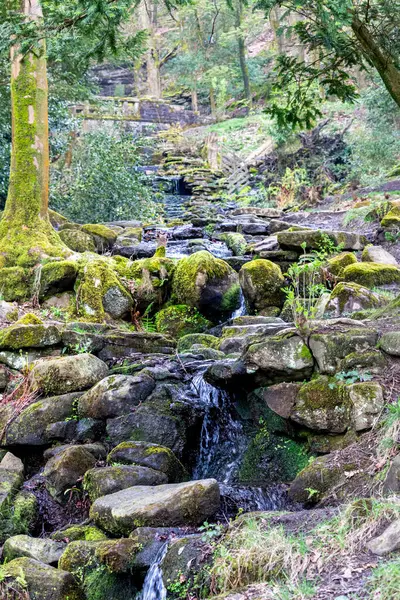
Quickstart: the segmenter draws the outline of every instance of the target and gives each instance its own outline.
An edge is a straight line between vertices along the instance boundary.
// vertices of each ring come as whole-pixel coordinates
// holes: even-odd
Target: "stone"
[[[129,534],[135,527],[148,525],[157,526],[198,525],[214,515],[219,508],[220,496],[218,483],[212,479],[176,484],[169,484],[153,487],[140,486],[129,488],[113,494],[97,499],[91,507],[90,515],[97,525],[106,531],[113,534]]]
[[[145,258],[149,258],[153,256],[157,248],[156,242],[140,242],[138,243],[131,239],[131,243],[128,246],[116,244],[113,249],[113,253],[133,260]]]
[[[17,304],[7,302],[4,300],[0,300],[0,321],[6,321],[11,322],[15,321],[18,317],[18,308]]]
[[[380,246],[367,245],[362,254],[362,262],[368,262],[398,266],[398,263],[395,257],[390,253]]]
[[[90,354],[85,353],[74,356],[66,356],[35,361],[32,366],[30,375],[35,386],[46,394],[63,394],[76,391],[84,390],[94,385],[108,375],[108,368],[106,364],[98,358]]]
[[[15,350],[19,350],[23,348],[40,348],[57,345],[61,340],[61,335],[59,330],[56,326],[52,325],[34,324],[30,325],[20,324],[17,323],[0,331],[0,349],[8,348]]]
[[[168,482],[167,476],[165,474],[147,467],[127,465],[121,465],[90,469],[86,473],[84,479],[84,488],[87,491],[92,502],[102,496],[108,495],[133,486],[151,486],[164,484]]]
[[[63,292],[63,293],[50,296],[47,300],[43,302],[42,306],[47,309],[53,307],[62,310],[67,311],[73,301],[73,296],[72,292]]]
[[[336,277],[341,277],[345,268],[350,265],[357,263],[357,259],[354,253],[350,252],[343,252],[327,260],[329,272]]]
[[[352,406],[352,422],[356,431],[360,432],[371,428],[377,421],[382,412],[384,405],[383,391],[381,385],[377,382],[363,382],[357,383],[347,386],[347,390]]]
[[[0,469],[0,511],[6,507],[10,502],[13,496],[20,486],[22,485],[23,479],[22,475],[18,472],[12,471],[5,469]]]
[[[201,333],[212,326],[211,322],[204,318],[197,310],[186,305],[173,305],[158,311],[155,317],[155,322],[158,333],[166,334],[177,339],[190,334]]]
[[[120,444],[113,449],[109,454],[106,461],[110,464],[114,462],[130,465],[139,465],[162,473],[166,475],[169,483],[177,483],[182,481],[188,479],[188,474],[184,467],[169,448],[150,443],[143,442],[128,441]]]
[[[282,383],[262,389],[261,398],[271,410],[283,418],[288,420],[293,410],[297,399],[301,384],[291,383]]]
[[[398,455],[393,458],[390,467],[387,473],[385,481],[383,487],[383,493],[387,495],[390,494],[398,494],[400,491],[400,455]]]
[[[379,344],[379,348],[386,353],[392,356],[400,356],[400,331],[390,331],[384,333],[380,339]]]
[[[234,216],[241,215],[252,215],[264,218],[280,218],[282,214],[281,210],[273,208],[249,207],[244,207],[242,208],[238,208],[233,210],[230,214]]]
[[[355,311],[375,309],[387,304],[387,299],[373,291],[354,282],[340,282],[331,293],[325,309],[324,314],[331,314],[335,317],[350,314]]]
[[[27,535],[17,535],[7,539],[3,548],[3,555],[7,562],[16,558],[23,557],[28,557],[49,565],[58,563],[58,561],[67,546],[64,542],[59,542],[44,538],[34,538]]]
[[[46,487],[51,495],[59,501],[66,500],[65,493],[68,489],[75,487],[87,471],[95,466],[96,460],[94,456],[83,446],[71,446],[49,459],[44,468],[43,472],[46,482]]]
[[[400,519],[397,519],[390,524],[384,531],[381,535],[367,542],[366,546],[370,552],[374,554],[379,556],[383,556],[400,548]]]
[[[342,370],[341,365],[342,360],[347,356],[354,353],[359,353],[370,350],[375,348],[378,337],[377,331],[371,329],[349,325],[345,331],[334,329],[324,333],[312,333],[309,339],[309,346],[318,366],[319,371],[324,374],[334,374]]]
[[[5,590],[5,598],[12,597],[18,598],[19,593],[23,599],[22,594],[29,594],[30,600],[84,600],[84,596],[77,584],[73,576],[68,572],[55,568],[33,559],[26,557],[15,559],[8,563],[0,567],[0,578],[2,582],[2,589]],[[21,579],[25,584],[21,588]]]
[[[177,348],[178,354],[189,350],[195,345],[200,345],[206,348],[210,348],[215,350],[219,350],[220,339],[214,336],[207,334],[200,333],[198,334],[189,334],[182,337],[178,342]]]
[[[245,264],[239,272],[239,280],[244,295],[247,302],[252,309],[259,311],[271,306],[282,306],[283,302],[283,294],[282,289],[284,286],[284,278],[279,267],[270,261],[263,259],[257,259]]]
[[[51,534],[51,539],[58,541],[70,542],[79,540],[90,541],[95,541],[106,540],[107,536],[98,528],[93,525],[84,525],[77,524],[73,525],[67,526],[65,528],[57,531]]]
[[[133,301],[127,294],[123,292],[119,286],[115,286],[108,289],[103,296],[102,301],[105,312],[109,314],[112,318],[116,319],[120,319],[127,315],[131,310],[133,305]]]
[[[78,229],[65,229],[59,232],[60,237],[66,246],[72,250],[79,253],[86,252],[95,252],[96,248],[92,236]]]
[[[131,573],[135,565],[135,559],[139,549],[138,541],[134,538],[129,539],[121,539],[89,541],[80,540],[72,541],[67,547],[60,560],[60,567],[72,573],[76,576],[82,569],[83,564],[88,571],[104,566],[108,574],[116,574]],[[111,589],[112,596],[108,595],[107,587],[101,591],[105,594],[104,599],[109,598],[119,600],[123,597],[119,595],[115,596],[115,588]],[[130,591],[125,588],[126,594]]]
[[[370,262],[363,262],[348,266],[343,270],[343,279],[348,282],[350,281],[371,289],[377,287],[393,284],[400,284],[400,270],[397,265],[389,264],[385,264]]]
[[[240,360],[232,359],[226,359],[215,362],[207,368],[204,374],[204,377],[207,382],[216,387],[223,387],[230,386],[235,382],[239,382],[246,374],[246,367]]]
[[[310,375],[314,365],[314,361],[310,351],[302,339],[298,336],[293,334],[283,335],[278,334],[269,338],[262,342],[250,346],[243,357],[243,361],[249,374],[262,371],[269,380],[273,381],[280,377],[289,378],[293,380],[301,380]]]
[[[342,231],[318,230],[303,230],[299,231],[284,231],[277,234],[278,243],[284,248],[293,249],[301,249],[304,243],[307,249],[320,249],[328,240],[339,246],[344,250],[360,250],[364,248],[367,243],[367,239],[363,236],[356,233]]]
[[[100,253],[104,253],[111,250],[117,239],[117,233],[112,229],[104,225],[100,224],[86,224],[81,227],[81,230],[92,237],[95,243],[96,251]]]
[[[50,262],[43,265],[40,275],[40,288],[39,295],[41,299],[67,290],[72,290],[77,276],[77,265],[72,261],[58,261],[56,262]]]
[[[80,417],[99,419],[111,418],[124,415],[132,411],[133,407],[138,406],[149,396],[156,386],[154,379],[145,374],[139,374],[135,376],[115,375],[109,376],[103,379],[83,395],[78,402],[78,413]]]
[[[183,578],[185,582],[192,581],[197,574],[203,572],[212,561],[211,557],[206,557],[206,544],[200,535],[193,535],[173,540],[172,540],[169,545],[162,564],[162,571],[164,584],[167,589],[175,582]]]
[[[13,472],[17,474],[22,478],[24,474],[24,465],[21,459],[17,457],[10,452],[7,452],[0,462],[0,469],[5,469],[9,471]]]

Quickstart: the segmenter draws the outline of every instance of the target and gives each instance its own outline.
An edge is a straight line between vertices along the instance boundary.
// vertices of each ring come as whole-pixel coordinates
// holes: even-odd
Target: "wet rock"
[[[148,525],[157,526],[194,525],[201,523],[215,514],[219,507],[220,496],[217,482],[212,479],[176,484],[168,484],[152,488],[143,486],[133,487],[114,494],[97,499],[92,506],[90,513],[96,524],[106,531],[115,534],[129,534],[135,527]]]
[[[36,387],[41,390],[46,394],[62,394],[86,389],[94,385],[108,375],[108,368],[106,364],[96,357],[90,354],[81,354],[76,356],[66,356],[41,360],[36,361],[32,366],[31,376]]]
[[[25,557],[16,559],[0,567],[0,576],[5,590],[9,589],[9,594],[20,593],[28,593],[31,600],[84,600],[84,596],[72,575],[64,570],[57,569],[30,558]],[[21,587],[21,578],[25,585]]]
[[[87,491],[92,502],[98,498],[134,486],[151,486],[164,484],[168,482],[167,476],[165,474],[147,467],[127,465],[114,466],[91,469],[86,472],[84,479],[84,488]]]
[[[116,332],[107,334],[105,341],[105,345],[99,353],[99,358],[106,360],[112,360],[118,358],[127,358],[133,356],[138,353],[149,354],[161,353],[164,354],[172,354],[175,350],[176,342],[168,337],[158,333],[139,332],[127,333]]]
[[[20,324],[15,324],[0,331],[0,349],[9,348],[15,350],[23,348],[39,348],[57,345],[61,340],[61,335],[59,330],[56,326],[52,325],[34,324],[30,325]]]
[[[212,385],[219,387],[224,387],[238,381],[246,375],[246,366],[239,360],[235,360],[227,359],[225,360],[216,362],[206,369],[204,376],[205,380]]]
[[[267,235],[269,232],[269,222],[264,222],[260,220],[260,221],[249,223],[244,222],[241,226],[241,229],[244,234],[253,235]]]
[[[390,253],[380,246],[368,245],[364,250],[362,254],[362,261],[367,262],[383,264],[390,265],[398,265],[396,258]]]
[[[156,250],[157,246],[155,242],[141,242],[137,243],[132,243],[128,246],[116,244],[113,249],[113,254],[122,256],[133,260],[152,257]]]
[[[74,541],[70,543],[60,559],[60,567],[77,575],[82,568],[82,563],[89,571],[95,569],[102,565],[107,568],[107,572],[111,574],[130,573],[134,564],[136,555],[138,551],[138,544],[136,540],[132,538],[130,539],[100,540],[98,541]],[[122,597],[118,595],[118,600]],[[106,593],[107,589],[103,591]]]
[[[130,465],[139,465],[162,473],[166,475],[169,483],[177,483],[182,481],[188,479],[188,475],[184,467],[169,448],[150,443],[142,442],[127,441],[120,444],[113,449],[109,454],[106,461],[110,464],[114,462]]]
[[[342,370],[341,365],[342,360],[351,354],[365,352],[375,348],[377,342],[378,336],[377,332],[372,329],[358,327],[349,325],[345,331],[331,330],[325,333],[313,333],[310,337],[309,342],[309,346],[318,366],[319,371],[324,374],[334,374]]]
[[[126,414],[131,411],[133,407],[139,405],[149,396],[156,386],[154,379],[147,375],[140,374],[136,376],[113,375],[105,378],[98,383],[81,397],[78,404],[78,412],[80,417],[86,417],[98,419],[112,418]]]
[[[378,308],[386,304],[387,300],[382,296],[356,283],[350,282],[340,282],[335,288],[331,294],[327,303],[324,313],[331,314],[336,317],[352,313],[356,311],[374,309]]]
[[[283,303],[283,297],[282,288],[284,285],[284,279],[280,268],[275,264],[270,261],[262,259],[258,259],[245,264],[239,272],[239,281],[245,297],[250,307],[258,311],[271,306],[281,306]]]
[[[65,492],[69,489],[76,486],[87,471],[95,466],[96,460],[94,456],[83,446],[71,446],[66,448],[61,452],[49,459],[44,468],[43,472],[46,482],[46,487],[51,495],[60,502],[65,500]]]
[[[360,250],[364,248],[367,243],[367,239],[363,236],[352,232],[323,230],[304,230],[300,231],[285,231],[277,233],[278,242],[283,248],[296,249],[301,249],[304,242],[307,249],[318,249],[325,243],[327,239],[331,240],[335,245],[340,246],[345,250]]]
[[[400,548],[400,519],[397,519],[388,526],[381,535],[373,539],[366,544],[367,548],[374,554],[379,556],[383,556]]]
[[[193,535],[174,540],[170,544],[162,564],[163,581],[167,589],[172,585],[184,578],[184,582],[193,583],[194,578],[204,571],[206,565],[212,563],[212,557],[206,550],[206,545],[201,535]],[[195,584],[200,585],[198,579]]]
[[[21,557],[28,557],[49,565],[58,563],[59,559],[66,547],[65,543],[42,538],[34,538],[27,535],[17,535],[9,538],[5,543],[3,549],[3,556],[8,561]]]
[[[194,345],[200,345],[206,348],[211,348],[217,350],[219,349],[220,339],[214,336],[207,334],[200,333],[198,334],[189,334],[181,338],[178,342],[177,349],[179,353],[190,350]]]

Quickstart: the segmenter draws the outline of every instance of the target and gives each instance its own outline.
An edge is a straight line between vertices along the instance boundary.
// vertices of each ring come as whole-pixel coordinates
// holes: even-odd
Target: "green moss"
[[[299,357],[304,360],[308,360],[311,359],[312,361],[313,357],[312,354],[308,347],[304,344],[301,348],[299,353]]]
[[[284,285],[284,279],[280,267],[269,260],[263,259],[256,259],[244,264],[239,273],[239,280],[245,296],[250,305],[257,310],[262,310],[268,307],[272,306],[281,307],[283,302],[283,294],[282,289]]]
[[[91,235],[97,236],[112,244],[116,241],[117,237],[117,233],[109,227],[99,224],[86,224],[81,227],[82,231]]]
[[[40,296],[44,297],[50,294],[57,293],[66,290],[72,290],[77,276],[77,263],[70,261],[59,261],[47,263],[43,267],[40,276]]]
[[[386,227],[396,226],[400,225],[400,206],[394,206],[385,216],[382,220],[381,223],[382,227],[388,228]]]
[[[158,312],[155,318],[156,328],[158,332],[167,334],[178,339],[186,335],[193,333],[201,333],[211,326],[211,323],[200,314],[197,309],[184,305],[173,305]]]
[[[214,336],[200,333],[190,334],[183,337],[179,340],[177,348],[178,352],[183,352],[190,349],[194,344],[199,344],[207,348],[211,348],[217,350],[219,349],[220,339]]]
[[[353,253],[349,252],[344,252],[332,258],[328,259],[328,268],[331,273],[337,277],[341,277],[345,268],[350,265],[357,263],[357,258]]]
[[[29,325],[16,323],[0,331],[0,347],[5,348],[10,348],[16,350],[23,348],[31,348],[55,345],[60,341],[60,337],[55,327],[46,328],[44,324],[35,324]]]
[[[96,247],[94,241],[91,235],[80,230],[76,229],[63,229],[59,234],[62,241],[72,250],[76,252],[96,252]]]
[[[236,309],[239,304],[240,300],[241,289],[239,284],[233,284],[223,295],[221,305],[221,310],[224,312],[232,312]]]
[[[3,506],[0,516],[0,543],[2,543],[9,537],[16,535],[30,533],[36,524],[37,512],[38,508],[36,496],[28,491],[23,491],[18,493],[10,504]]]
[[[302,385],[299,391],[299,398],[303,405],[305,410],[316,410],[329,408],[334,409],[344,399],[343,388],[334,378],[331,379],[326,376],[320,376],[315,379]]]
[[[9,268],[0,268],[0,293],[2,298],[7,301],[19,301],[27,299],[30,295],[31,291],[31,286],[32,276],[30,272],[20,267],[11,267]]]
[[[344,269],[343,274],[344,280],[354,282],[371,289],[372,288],[394,283],[400,283],[400,269],[394,265],[390,265],[367,262],[363,262],[348,266]]]
[[[230,233],[222,234],[221,238],[225,243],[228,248],[233,252],[234,256],[244,256],[248,244],[244,236],[240,233],[228,232]]]
[[[166,256],[166,250],[165,246],[159,246],[156,250],[154,254],[154,257],[165,258]]]
[[[93,541],[97,541],[106,540],[107,537],[101,530],[94,526],[86,525],[73,525],[67,528],[56,532],[51,535],[51,538],[56,541],[62,541],[66,539],[70,541],[76,541],[81,540],[90,542]]]
[[[35,324],[43,325],[43,321],[36,315],[32,313],[27,313],[16,322],[16,324],[36,325]]]

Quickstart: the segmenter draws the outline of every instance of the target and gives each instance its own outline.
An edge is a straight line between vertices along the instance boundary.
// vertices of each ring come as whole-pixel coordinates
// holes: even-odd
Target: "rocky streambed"
[[[400,272],[395,257],[377,243],[380,232],[371,230],[367,236],[343,228],[318,230],[314,219],[309,229],[273,209],[223,207],[217,203],[188,205],[184,223],[163,227],[131,222],[79,226],[52,214],[53,223],[72,252],[68,261],[50,261],[33,273],[18,268],[1,270],[0,388],[0,532],[3,561],[0,580],[0,599],[85,600],[141,598],[148,600],[216,595],[208,577],[214,549],[210,541],[222,533],[229,519],[244,511],[298,511],[304,507],[326,506],[373,494],[378,484],[388,492],[399,492],[398,468],[391,452],[379,467],[378,423],[399,388],[400,325],[396,319]],[[325,287],[305,325],[293,324],[294,315],[283,294],[289,267],[328,244],[321,270]],[[386,471],[378,482],[375,475],[385,467]]]

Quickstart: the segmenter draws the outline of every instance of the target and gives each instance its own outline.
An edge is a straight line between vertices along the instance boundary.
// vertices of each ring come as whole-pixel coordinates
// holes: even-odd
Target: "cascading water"
[[[141,596],[141,600],[166,600],[167,592],[163,582],[162,571],[162,563],[168,548],[168,543],[165,543],[159,551],[153,563],[147,573],[144,583]]]
[[[240,317],[248,315],[248,311],[244,295],[242,289],[240,289],[240,306],[232,313],[231,318],[232,319],[233,319]]]

